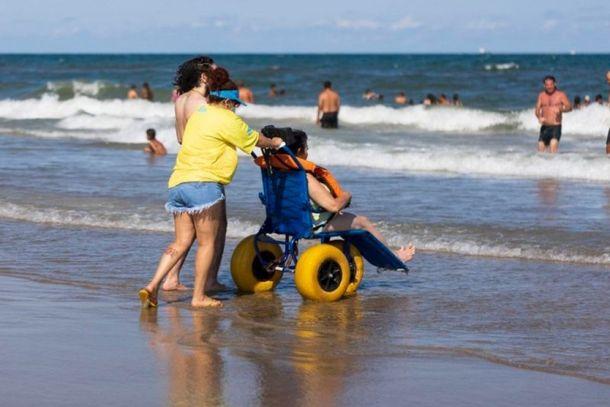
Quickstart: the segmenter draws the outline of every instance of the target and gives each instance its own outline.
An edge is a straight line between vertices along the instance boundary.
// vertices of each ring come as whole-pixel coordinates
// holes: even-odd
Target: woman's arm
[[[345,192],[337,197],[335,198],[324,185],[320,182],[312,175],[308,173],[307,175],[309,195],[312,200],[327,211],[335,213],[341,211],[349,202],[351,198],[351,194],[349,192]]]
[[[179,106],[183,104],[184,103],[178,103],[181,101],[177,101],[175,104],[175,128],[177,140],[180,145],[182,144],[182,139],[184,128],[185,127],[183,124]]]

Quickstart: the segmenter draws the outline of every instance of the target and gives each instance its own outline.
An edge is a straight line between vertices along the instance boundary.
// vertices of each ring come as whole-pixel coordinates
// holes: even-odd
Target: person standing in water
[[[338,128],[338,117],[340,106],[340,95],[333,89],[330,81],[325,81],[323,85],[323,89],[318,98],[318,107],[316,119],[316,122],[320,124],[322,128],[331,128],[335,129]]]
[[[555,76],[548,75],[543,79],[544,89],[538,96],[535,110],[535,114],[541,126],[538,142],[538,151],[543,152],[548,150],[552,153],[557,153],[559,142],[561,137],[562,119],[562,114],[572,110],[571,104],[567,96],[564,92],[557,89]]]
[[[242,102],[238,97],[237,87],[230,79],[227,71],[219,66],[213,69],[207,64],[206,85],[209,89],[207,103],[199,106],[189,117],[181,138],[182,146],[176,158],[176,164],[168,183],[169,193],[166,209],[174,216],[175,238],[162,255],[157,269],[151,281],[138,292],[143,308],[156,307],[158,303],[157,294],[160,284],[170,271],[185,258],[187,252],[195,240],[199,243],[195,263],[195,279],[191,303],[193,307],[222,306],[221,302],[205,294],[225,287],[217,282],[217,275],[224,249],[227,222],[224,187],[232,181],[238,162],[236,147],[248,154],[256,147],[279,149],[283,142],[280,138],[269,139],[250,128],[234,111]],[[180,72],[184,64],[178,69],[177,82],[182,94],[193,85],[191,65],[187,65],[187,72]],[[196,85],[201,86],[199,75]]]

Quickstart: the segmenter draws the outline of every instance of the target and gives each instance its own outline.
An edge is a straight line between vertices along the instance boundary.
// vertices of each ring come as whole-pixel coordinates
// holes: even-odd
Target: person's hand
[[[273,137],[271,140],[271,142],[272,148],[276,150],[280,148],[284,143],[284,141],[279,137]]]

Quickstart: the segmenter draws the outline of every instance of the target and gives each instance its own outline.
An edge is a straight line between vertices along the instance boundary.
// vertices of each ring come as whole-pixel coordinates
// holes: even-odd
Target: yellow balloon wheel
[[[296,265],[295,272],[295,284],[298,291],[304,298],[319,301],[330,302],[339,300],[344,295],[350,279],[349,265],[345,256],[341,251],[332,245],[328,244],[321,244],[310,247],[300,257]]]
[[[251,235],[244,239],[236,246],[231,259],[231,275],[239,291],[249,293],[272,291],[278,283],[282,276],[282,271],[276,271],[272,273],[268,273],[264,268],[256,254],[254,243],[255,236]],[[257,245],[261,256],[265,263],[278,259],[282,256],[282,251],[278,244],[258,241]]]
[[[353,245],[349,244],[350,255],[352,261],[350,265],[350,282],[347,287],[346,291],[344,295],[346,296],[350,296],[355,294],[363,278],[365,269],[364,265],[364,261],[362,256],[358,248]],[[329,244],[333,245],[343,252],[344,240],[340,240],[329,241]]]

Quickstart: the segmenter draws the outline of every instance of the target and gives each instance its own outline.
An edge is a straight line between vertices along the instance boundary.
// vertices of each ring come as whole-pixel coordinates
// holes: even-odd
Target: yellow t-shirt
[[[237,167],[238,159],[236,147],[249,154],[254,149],[259,138],[259,133],[253,130],[237,115],[229,110],[211,105],[204,105],[191,115],[184,130],[182,146],[177,156],[176,163],[168,183],[170,188],[185,182],[218,182],[222,184],[230,184]]]

